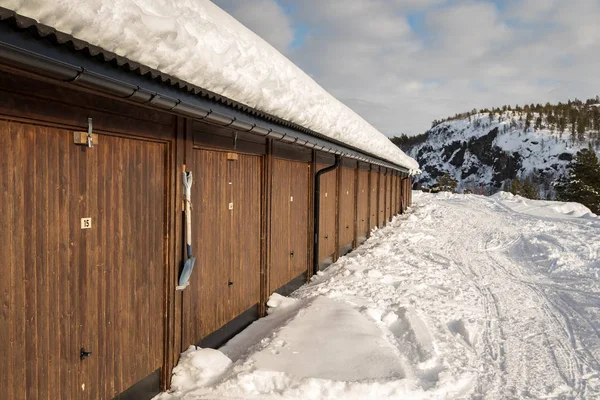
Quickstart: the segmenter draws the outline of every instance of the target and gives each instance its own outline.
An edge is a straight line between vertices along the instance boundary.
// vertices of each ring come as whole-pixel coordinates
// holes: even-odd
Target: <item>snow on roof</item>
[[[259,110],[273,115],[406,168],[417,174],[419,166],[415,160],[405,154],[383,134],[326,91],[305,73],[275,49],[232,17],[208,0],[63,0],[56,2],[44,0],[5,0],[3,6],[20,14],[124,57]]]

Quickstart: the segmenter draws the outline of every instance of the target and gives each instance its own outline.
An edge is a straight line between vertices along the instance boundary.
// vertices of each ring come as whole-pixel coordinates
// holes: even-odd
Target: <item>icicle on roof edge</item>
[[[181,0],[174,2],[167,0],[62,0],[56,3],[43,0],[7,0],[3,6],[46,25],[112,52],[259,110],[273,115],[406,168],[413,174],[419,173],[419,164],[399,149],[385,136],[348,107],[336,99],[299,68],[274,48],[235,19],[208,0]]]

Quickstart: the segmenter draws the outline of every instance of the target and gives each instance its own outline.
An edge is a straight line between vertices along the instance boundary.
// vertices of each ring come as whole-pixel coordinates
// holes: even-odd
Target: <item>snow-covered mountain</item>
[[[426,186],[433,185],[443,173],[448,173],[458,181],[458,190],[470,189],[478,192],[483,187],[484,192],[491,193],[498,191],[506,180],[531,178],[540,186],[540,195],[553,197],[552,182],[565,173],[567,165],[578,151],[592,143],[598,150],[600,142],[600,135],[595,131],[588,131],[583,134],[573,134],[569,131],[559,132],[555,129],[527,127],[527,114],[523,112],[509,111],[501,114],[477,113],[440,123],[424,134],[421,141],[404,147],[405,151],[419,162],[423,173],[414,180]],[[540,116],[536,113],[531,113],[529,121],[534,121]]]

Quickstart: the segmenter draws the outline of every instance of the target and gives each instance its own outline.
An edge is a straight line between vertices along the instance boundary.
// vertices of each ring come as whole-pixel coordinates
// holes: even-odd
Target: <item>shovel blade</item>
[[[185,263],[179,279],[179,286],[182,287],[187,286],[190,277],[193,270],[193,268],[196,260],[195,256],[191,258],[187,259]]]

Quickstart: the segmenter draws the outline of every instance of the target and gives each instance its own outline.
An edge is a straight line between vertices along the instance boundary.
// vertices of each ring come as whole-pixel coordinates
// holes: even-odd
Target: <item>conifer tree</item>
[[[542,128],[542,117],[540,114],[536,119],[534,127],[534,130],[538,130]]]
[[[527,177],[524,181],[521,190],[521,196],[525,197],[529,199],[534,199],[534,200],[539,198],[537,188],[533,181],[530,177]]]
[[[600,165],[597,157],[590,145],[587,149],[580,150],[569,166],[567,175],[560,179],[556,185],[557,195],[557,199],[563,201],[571,201],[580,203],[588,207],[593,213],[600,214]]]
[[[445,173],[438,181],[437,183],[440,191],[443,191],[454,192],[455,190],[458,182],[447,173]]]
[[[511,182],[511,186],[510,191],[513,195],[521,195],[522,193],[522,188],[521,183],[517,177],[515,177],[515,179]]]

